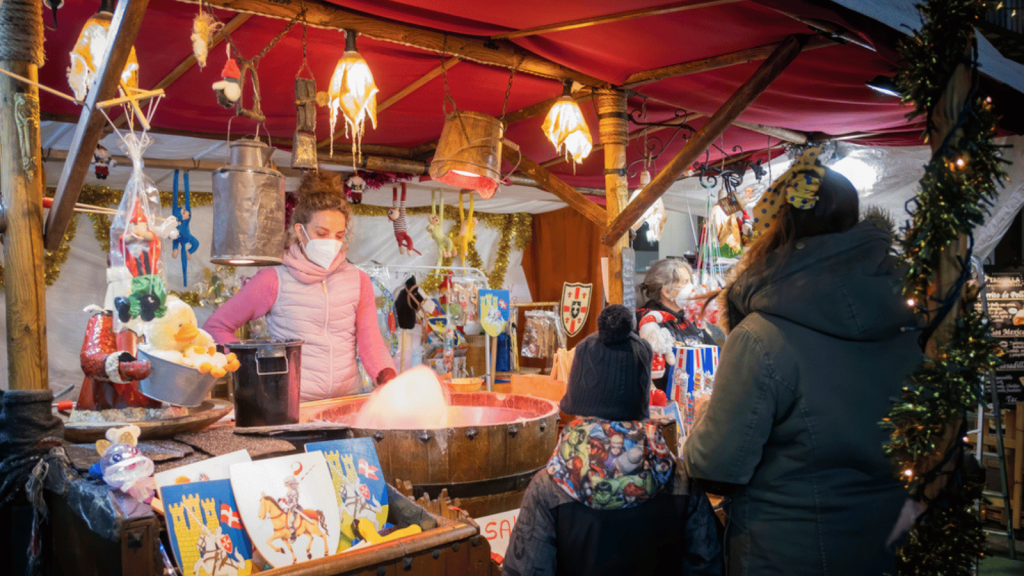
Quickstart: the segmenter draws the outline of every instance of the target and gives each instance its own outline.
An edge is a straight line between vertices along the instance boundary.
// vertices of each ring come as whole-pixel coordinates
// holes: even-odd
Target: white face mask
[[[694,287],[689,283],[685,283],[679,291],[674,300],[675,300],[676,305],[682,308],[688,305],[694,294]]]
[[[307,238],[307,242],[303,248],[308,259],[313,263],[327,270],[344,246],[344,243],[335,239],[312,239],[303,225],[299,225]]]

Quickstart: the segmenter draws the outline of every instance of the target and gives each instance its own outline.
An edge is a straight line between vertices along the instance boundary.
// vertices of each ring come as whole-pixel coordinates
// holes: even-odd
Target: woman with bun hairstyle
[[[310,401],[356,394],[361,388],[358,378],[357,355],[372,378],[380,386],[396,376],[395,369],[378,327],[374,293],[369,276],[345,260],[352,229],[352,213],[339,179],[327,173],[307,172],[301,181],[289,231],[289,245],[283,257],[283,265],[260,270],[238,293],[218,308],[203,326],[218,344],[228,344],[236,339],[234,332],[250,320],[265,316],[272,339],[278,340],[303,339],[301,401]]]
[[[820,164],[817,147],[809,147],[754,208],[756,240],[744,256],[731,283],[719,295],[724,321],[731,329],[721,355],[710,400],[698,403],[695,424],[683,447],[688,475],[713,494],[730,495],[726,545],[727,575],[858,575],[894,573],[894,545],[900,534],[896,524],[909,495],[895,478],[882,449],[888,435],[879,425],[920,359],[914,315],[899,295],[902,272],[892,251],[893,236],[889,224],[873,217],[859,223],[858,194],[848,179]]]

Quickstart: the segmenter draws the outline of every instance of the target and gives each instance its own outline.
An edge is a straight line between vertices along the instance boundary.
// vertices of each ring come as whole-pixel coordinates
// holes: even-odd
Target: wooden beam
[[[729,99],[724,103],[644,189],[618,216],[602,236],[602,242],[607,246],[613,246],[646,211],[727,128],[735,119],[753,103],[756,99],[785,69],[799,54],[807,37],[790,36],[779,47]]]
[[[154,86],[154,90],[167,88],[194,66],[198,63],[194,53],[191,53],[169,73]],[[244,14],[238,14],[228,22],[213,36],[209,46],[210,51],[222,42],[225,38],[236,30],[245,22],[252,17],[252,14],[242,13]],[[127,118],[124,114],[114,120],[114,125],[120,128],[127,123]]]
[[[452,57],[443,64],[432,70],[419,79],[407,86],[397,93],[386,100],[377,107],[378,114],[395,104],[437,77],[443,74],[445,70],[449,70],[463,60],[457,57]]]
[[[52,251],[59,247],[70,220],[95,149],[102,135],[105,118],[97,107],[97,103],[112,98],[116,92],[121,75],[139,30],[149,0],[119,0],[108,33],[110,45],[104,59],[97,68],[96,79],[90,89],[69,150],[69,161],[65,163],[56,190],[53,206],[47,216],[45,232],[45,247]]]
[[[607,215],[604,209],[531,159],[506,144],[502,148],[503,159],[513,165],[518,165],[518,170],[533,180],[538,187],[553,194],[603,229],[607,224]]]
[[[602,16],[598,16],[508,32],[492,36],[491,39],[509,39],[543,34],[623,21],[637,18],[661,15],[737,2],[743,0],[709,0],[711,1],[687,2],[679,2],[662,6],[621,12]]]
[[[785,128],[759,124],[736,120],[731,124],[734,126],[783,140],[792,143],[802,145],[807,143],[808,139],[805,133]],[[640,96],[648,98],[649,100],[670,106],[683,108],[676,103],[661,99],[651,96],[640,94]],[[693,112],[691,113],[701,117],[706,117],[709,115],[699,112]]]
[[[6,349],[8,365],[7,388],[11,390],[48,390],[47,324],[42,233],[42,194],[45,184],[40,159],[39,93],[37,86],[24,84],[8,76],[0,76],[0,180],[4,184],[0,201],[6,225],[3,231],[4,297],[6,304]],[[21,36],[18,46],[4,45],[5,54],[31,54],[34,41],[38,43],[39,51],[32,60],[1,60],[0,67],[38,83],[38,65],[42,63],[43,27],[41,2],[20,3],[16,6],[10,1],[0,7],[0,18],[6,25],[24,28],[27,33]],[[15,42],[9,36],[3,42]],[[16,47],[23,50],[9,50]]]
[[[407,86],[376,107],[379,114],[406,97],[443,73],[446,69],[450,69],[462,60],[457,57],[453,57],[443,64],[432,70],[423,76]],[[329,137],[318,143],[318,148],[327,147],[331,142],[331,138]],[[335,143],[345,133],[340,130],[335,137]]]
[[[307,22],[311,26],[336,30],[352,30],[364,36],[377,40],[405,45],[435,53],[441,52],[479,63],[509,68],[539,76],[561,80],[570,79],[587,86],[606,86],[606,82],[555,63],[535,55],[507,41],[486,39],[441,32],[375,17],[327,3],[310,2],[305,2]],[[303,4],[299,2],[279,2],[264,0],[202,0],[206,5],[236,12],[249,12],[267,17],[290,20],[301,12]],[[192,4],[198,4],[200,0],[178,0]]]
[[[782,44],[778,42],[725,54],[639,72],[630,75],[623,84],[623,88],[632,88],[669,78],[683,76],[766,59]],[[804,51],[836,45],[835,41],[823,36],[813,36],[803,47]]]

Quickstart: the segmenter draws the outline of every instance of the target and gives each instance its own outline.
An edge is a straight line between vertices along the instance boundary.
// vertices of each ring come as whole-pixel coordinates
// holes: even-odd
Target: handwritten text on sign
[[[515,526],[516,520],[519,514],[519,509],[483,517],[476,520],[481,530],[481,532],[489,542],[492,552],[504,557],[506,552],[512,530]]]

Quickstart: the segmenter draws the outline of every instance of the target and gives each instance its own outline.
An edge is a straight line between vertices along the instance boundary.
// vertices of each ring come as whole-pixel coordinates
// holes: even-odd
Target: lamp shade
[[[235,266],[281,265],[286,239],[285,208],[285,178],[280,172],[268,167],[273,148],[257,140],[243,139],[231,143],[231,164],[215,171],[212,176],[214,221],[210,261],[216,264]]]
[[[542,130],[555,147],[556,151],[572,157],[575,163],[579,163],[589,155],[592,149],[592,139],[589,128],[586,123],[579,105],[572,97],[567,95],[561,97],[552,105],[542,125]]]
[[[102,62],[109,47],[108,31],[112,18],[111,13],[101,11],[90,17],[82,29],[77,42],[70,55],[71,64],[67,71],[68,80],[76,99],[84,100],[94,80],[97,65]],[[131,88],[137,88],[139,65],[134,47],[132,46],[120,81]]]
[[[331,131],[333,135],[339,110],[345,119],[347,132],[351,129],[353,139],[358,140],[363,133],[365,121],[369,118],[374,128],[376,127],[376,95],[378,91],[368,64],[356,50],[348,50],[338,62],[330,82],[328,92],[331,115]]]
[[[485,199],[492,197],[496,191],[500,177],[503,128],[499,120],[486,114],[456,110],[447,116],[439,141],[436,153],[430,165],[429,174],[433,179],[457,188],[475,190]]]

